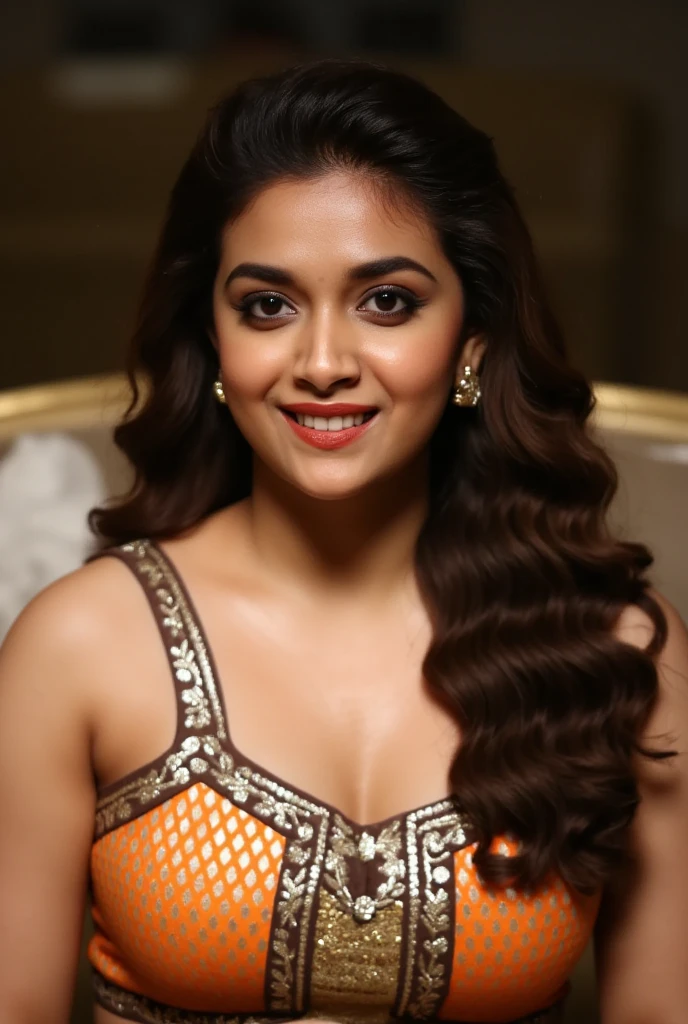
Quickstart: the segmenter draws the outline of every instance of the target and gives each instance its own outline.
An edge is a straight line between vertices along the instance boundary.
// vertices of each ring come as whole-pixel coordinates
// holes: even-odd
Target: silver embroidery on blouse
[[[408,1004],[416,954],[416,933],[421,927],[427,931],[418,962],[423,979],[412,1008],[423,1017],[438,1009],[440,990],[447,985],[440,954],[447,951],[447,890],[436,883],[450,880],[443,875],[444,861],[451,862],[451,843],[463,843],[462,821],[452,800],[445,800],[394,820],[375,837],[364,829],[357,830],[325,805],[308,800],[249,767],[238,763],[219,741],[228,738],[217,688],[203,639],[178,581],[162,555],[146,540],[121,546],[135,556],[135,569],[148,580],[157,601],[176,681],[183,687],[178,694],[185,707],[184,727],[208,730],[201,735],[188,736],[157,766],[100,798],[96,810],[96,837],[124,822],[168,791],[203,779],[209,785],[279,830],[287,840],[275,908],[276,919],[269,962],[268,1011],[304,1012],[306,992],[306,954],[318,887],[322,880],[335,894],[340,906],[358,922],[368,922],[380,910],[399,900],[409,887],[410,904],[409,937],[401,1013]],[[374,895],[351,893],[349,861],[356,858],[365,863],[381,858],[377,869],[383,877]],[[423,877],[421,881],[416,852],[416,833],[422,836]],[[408,858],[402,857],[404,821],[408,830]]]
[[[357,840],[353,829],[335,813],[330,843],[325,863],[324,881],[333,891],[342,907],[357,920],[363,922],[371,920],[378,910],[390,905],[401,897],[405,891],[405,863],[400,854],[402,845],[401,820],[396,820],[382,830],[377,840],[364,830]],[[378,870],[385,876],[385,880],[378,885],[375,897],[365,894],[354,896],[349,889],[350,875],[348,862],[349,858],[358,858],[364,861],[370,861],[378,855],[383,858]]]

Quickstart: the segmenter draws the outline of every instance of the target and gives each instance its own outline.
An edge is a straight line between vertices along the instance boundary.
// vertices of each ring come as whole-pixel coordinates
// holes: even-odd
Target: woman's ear
[[[474,334],[469,337],[463,345],[457,366],[457,372],[458,378],[462,377],[465,366],[470,366],[474,374],[478,373],[487,346],[487,342],[485,336],[481,334]]]

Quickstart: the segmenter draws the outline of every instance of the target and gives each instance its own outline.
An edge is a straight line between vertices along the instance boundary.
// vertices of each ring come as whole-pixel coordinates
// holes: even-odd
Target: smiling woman
[[[131,353],[132,406],[114,436],[137,472],[132,492],[90,513],[101,548],[85,565],[38,596],[16,623],[0,657],[0,797],[4,805],[0,903],[12,945],[0,959],[0,1007],[8,1024],[63,1020],[68,1008],[86,877],[90,883],[95,933],[89,946],[99,1023],[252,1024],[300,1019],[339,1021],[553,1022],[561,1020],[571,972],[596,932],[603,1024],[674,1024],[688,1005],[686,971],[688,799],[688,638],[676,612],[648,584],[649,551],[612,535],[606,516],[616,485],[615,466],[586,429],[594,401],[587,381],[571,366],[542,292],[530,239],[489,140],[419,82],[367,62],[320,61],[245,84],[215,107],[179,176],[146,285]]]
[[[464,338],[462,353],[456,348],[463,331],[464,293],[450,260],[443,254],[430,224],[415,205],[397,200],[395,216],[391,216],[379,184],[373,187],[366,173],[334,167],[314,180],[279,181],[266,188],[225,227],[214,293],[212,339],[218,354],[225,401],[258,461],[253,470],[285,474],[300,491],[322,498],[346,498],[402,462],[405,474],[422,453],[445,404],[452,377],[452,361],[477,363],[482,346],[476,337]],[[303,446],[294,447],[282,424],[286,420],[289,432],[312,447],[334,451],[356,443],[337,467],[304,458]],[[341,397],[356,392],[354,407],[332,402],[333,384]],[[298,403],[304,391],[322,396],[321,402]],[[360,424],[339,421],[346,412],[363,416]],[[247,252],[258,259],[242,260]]]

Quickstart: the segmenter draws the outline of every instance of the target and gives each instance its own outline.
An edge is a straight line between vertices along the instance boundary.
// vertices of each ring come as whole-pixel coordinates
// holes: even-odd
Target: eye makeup
[[[428,300],[420,298],[410,290],[397,285],[381,285],[366,296],[357,310],[371,313],[377,318],[394,319],[397,323],[402,316],[406,323]],[[251,292],[236,303],[231,303],[232,307],[240,313],[240,322],[253,324],[284,320],[286,316],[295,315],[275,312],[283,305],[290,305],[289,301],[279,293],[270,291]],[[384,301],[391,297],[395,303],[400,300],[404,306],[400,309],[373,309],[363,310],[362,306],[380,296]],[[269,301],[274,303],[272,314],[264,309],[264,315],[253,313],[252,309],[259,303]]]

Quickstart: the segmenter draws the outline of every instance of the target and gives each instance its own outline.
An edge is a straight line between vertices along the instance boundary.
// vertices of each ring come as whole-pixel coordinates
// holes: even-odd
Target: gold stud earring
[[[476,407],[482,395],[478,375],[473,373],[471,365],[465,366],[463,376],[457,385],[453,393],[452,400],[456,405],[464,407]]]
[[[222,404],[226,404],[226,399],[224,391],[222,382],[219,376],[214,382],[213,385],[213,392],[217,401]]]

